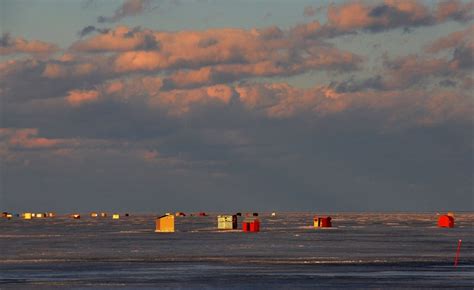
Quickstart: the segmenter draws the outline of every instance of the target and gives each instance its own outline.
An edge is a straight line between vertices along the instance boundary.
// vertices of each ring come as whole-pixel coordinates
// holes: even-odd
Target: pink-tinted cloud
[[[98,101],[99,97],[99,92],[95,90],[72,90],[74,91],[70,91],[66,97],[67,102],[71,105],[74,106],[79,106],[85,103],[90,103]]]
[[[473,19],[474,5],[474,1],[470,0],[471,1],[449,0],[445,0],[438,3],[436,15],[438,21],[444,21],[450,19],[461,21],[468,21]]]
[[[372,8],[363,4],[360,2],[351,2],[346,4],[338,5],[333,5],[329,6],[327,14],[328,18],[328,23],[332,26],[344,31],[352,30],[367,27],[370,25],[373,25],[374,21],[369,15]]]
[[[260,77],[287,76],[300,74],[312,70],[335,69],[352,68],[362,60],[353,54],[340,51],[331,47],[320,47],[313,49],[308,49],[307,52],[308,57],[297,62],[292,62],[288,55],[281,57],[279,61],[267,60],[254,63],[238,64],[221,64],[203,67],[197,70],[180,70],[174,73],[169,77],[164,79],[166,86],[174,88],[182,88],[222,83],[226,83],[247,78]]]
[[[447,90],[397,90],[339,93],[326,86],[320,86],[307,89],[301,89],[293,87],[285,83],[275,83],[271,84],[249,84],[235,88],[241,102],[250,110],[262,113],[271,118],[290,118],[295,116],[306,115],[323,116],[343,113],[350,110],[364,110],[368,112],[383,112],[387,118],[387,122],[396,124],[401,123],[433,124],[450,120],[459,120],[470,121],[474,115],[474,100],[466,93]]]
[[[53,139],[38,137],[38,129],[32,128],[23,129],[5,128],[0,128],[0,138],[1,143],[5,144],[9,147],[31,149],[43,149],[55,147],[66,143],[66,140],[60,139]]]
[[[136,30],[132,36],[127,36],[132,30],[125,27],[119,27],[104,34],[97,35],[77,42],[72,46],[72,50],[91,52],[104,51],[124,51],[114,56],[114,72],[123,73],[139,71],[156,71],[172,69],[189,68],[193,69],[211,66],[220,66],[234,64],[236,68],[248,67],[242,70],[253,71],[255,75],[289,74],[293,71],[298,73],[307,69],[330,69],[339,67],[343,64],[347,68],[356,66],[360,59],[351,53],[341,51],[334,47],[317,41],[305,41],[304,37],[320,28],[320,24],[316,22],[284,32],[275,27],[260,30],[226,29],[214,29],[203,31],[155,32],[147,30]],[[152,38],[159,44],[159,48],[148,50],[136,48],[144,45],[146,37]],[[263,73],[264,66],[270,69],[269,73]]]
[[[168,60],[163,55],[158,52],[152,51],[130,51],[121,54],[117,57],[114,63],[114,70],[119,73],[123,73],[137,71],[146,71],[161,70],[166,68],[169,64]]]
[[[96,90],[87,90],[89,91],[78,90],[70,91],[66,99],[71,106],[79,106],[84,103],[92,103],[101,100],[107,100],[125,102],[143,103],[152,109],[157,109],[162,110],[173,116],[179,116],[184,114],[190,112],[193,106],[199,106],[214,104],[229,104],[234,92],[232,86],[222,85],[216,85],[202,86],[192,89],[181,89],[163,90],[163,81],[160,77],[144,76],[136,77],[112,80],[97,86]]]
[[[55,158],[63,159],[66,158],[82,158],[84,155],[97,153],[115,155],[125,152],[140,152],[141,155],[145,151],[139,146],[133,147],[128,143],[115,140],[80,138],[48,138],[40,136],[40,130],[36,128],[0,128],[0,159],[11,162],[16,161],[22,162],[30,158],[35,159],[53,160]],[[144,157],[151,159],[154,156],[150,153]],[[41,150],[41,154],[37,153]]]
[[[85,62],[83,63],[69,64],[50,62],[45,64],[45,66],[41,76],[52,79],[64,79],[77,78],[87,76],[97,72],[99,69],[97,64]]]
[[[52,53],[58,50],[57,46],[53,44],[37,40],[33,40],[29,41],[24,39],[20,37],[16,38],[12,38],[8,33],[4,33],[0,39],[0,55],[4,55],[20,53],[41,54],[47,54]]]
[[[386,60],[384,63],[384,87],[395,89],[395,88],[402,89],[412,85],[419,85],[424,83],[422,81],[432,78],[441,77],[462,79],[470,75],[474,65],[474,43],[468,41],[466,42],[462,41],[458,43],[460,34],[454,33],[445,38],[442,38],[427,48],[432,52],[434,52],[454,46],[455,48],[451,56],[447,58],[424,57],[417,55],[412,55],[400,57],[392,60]]]
[[[425,48],[426,52],[435,53],[447,49],[459,47],[463,45],[471,45],[474,41],[474,25],[471,26],[464,30],[451,33],[450,34],[435,41]]]
[[[328,21],[324,28],[325,31],[333,31],[329,34],[348,33],[360,30],[379,31],[397,28],[405,28],[429,25],[433,25],[450,20],[465,22],[471,19],[474,7],[473,2],[463,3],[459,1],[450,1],[440,2],[436,10],[432,10],[421,1],[415,0],[386,0],[381,4],[375,4],[370,2],[352,1],[338,5],[334,4],[329,6],[327,15]]]
[[[103,97],[109,97],[118,98],[123,100],[136,99],[143,97],[147,98],[155,96],[160,93],[161,89],[163,85],[162,77],[145,76],[143,77],[132,77],[114,80],[109,81],[99,86],[99,91]]]
[[[319,21],[314,21],[306,23],[303,24],[299,24],[290,29],[290,37],[295,41],[299,42],[303,41],[307,39],[316,38],[320,37],[323,32],[323,27],[320,23]]]
[[[393,88],[402,88],[417,83],[421,80],[431,76],[451,73],[451,68],[447,60],[434,58],[423,58],[416,55],[409,55],[411,56],[402,57],[385,62],[386,71],[385,72],[386,79],[385,77],[386,86]]]
[[[230,101],[233,94],[233,90],[231,87],[224,85],[213,85],[215,86],[204,87],[196,89],[184,90],[173,90],[159,93],[151,97],[148,102],[151,107],[165,108],[171,116],[179,116],[189,112],[193,106],[199,105],[216,104],[229,104]]]
[[[80,40],[72,45],[71,48],[74,51],[101,52],[105,52],[128,51],[144,49],[156,49],[160,46],[155,38],[154,33],[150,30],[131,29],[125,26],[118,26],[114,29],[97,35],[94,35],[84,40]]]

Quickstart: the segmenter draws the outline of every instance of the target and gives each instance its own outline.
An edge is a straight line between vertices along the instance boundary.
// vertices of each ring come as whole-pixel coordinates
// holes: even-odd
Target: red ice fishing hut
[[[260,230],[260,222],[258,218],[250,217],[246,218],[245,218],[242,224],[242,228],[244,232],[259,232]]]
[[[451,215],[440,215],[438,219],[438,227],[442,227],[453,228],[454,226],[454,217]]]
[[[314,219],[314,228],[325,228],[332,227],[331,218],[332,217],[319,217],[315,216]]]

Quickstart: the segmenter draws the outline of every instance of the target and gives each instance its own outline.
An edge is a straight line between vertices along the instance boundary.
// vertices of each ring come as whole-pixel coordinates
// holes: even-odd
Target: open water
[[[213,288],[248,289],[347,288],[421,288],[443,288],[454,287],[472,289],[474,285],[474,213],[457,213],[455,229],[436,228],[436,214],[331,213],[333,228],[316,230],[311,226],[313,213],[278,213],[274,218],[268,213],[260,215],[262,232],[216,231],[216,213],[206,217],[180,217],[175,219],[177,233],[154,233],[154,215],[132,215],[118,220],[84,217],[78,221],[64,216],[52,219],[22,220],[18,218],[10,220],[0,219],[0,288],[41,289],[71,288],[76,289],[99,289],[121,287],[130,289],[143,288]],[[463,240],[458,268],[452,266],[459,238]]]

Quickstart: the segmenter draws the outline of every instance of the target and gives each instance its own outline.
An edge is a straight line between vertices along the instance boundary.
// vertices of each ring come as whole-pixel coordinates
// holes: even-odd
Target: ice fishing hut
[[[182,212],[176,212],[175,215],[177,217],[182,217],[186,216],[186,214]]]
[[[23,219],[28,220],[32,219],[32,213],[23,213],[22,215]]]
[[[332,217],[319,217],[315,216],[314,219],[314,228],[327,228],[332,227],[331,218]]]
[[[3,212],[2,215],[3,218],[10,219],[13,217],[13,214],[7,212]]]
[[[245,232],[259,232],[260,230],[260,222],[258,218],[254,217],[246,217],[242,223],[242,230]]]
[[[200,212],[199,211],[198,216],[204,216],[202,217],[207,216],[208,216],[208,214],[204,212]]]
[[[443,215],[439,216],[438,221],[438,227],[442,227],[453,228],[454,226],[454,219],[453,215],[449,215],[449,214],[447,215]]]
[[[217,216],[218,228],[220,230],[230,230],[237,229],[237,216],[235,215],[219,215]]]
[[[74,219],[80,219],[81,218],[80,214],[76,213],[77,214],[73,214],[70,216]]]
[[[97,212],[92,212],[91,214],[90,212],[90,217],[93,218],[97,218],[99,216]]]
[[[112,219],[116,219],[114,220],[120,219],[120,215],[118,214],[113,214],[112,217]]]
[[[107,213],[103,212],[101,212],[100,215],[101,218],[103,218],[107,217]]]
[[[175,230],[175,228],[174,215],[165,215],[158,217],[155,222],[156,223],[156,227],[155,232],[174,232]]]

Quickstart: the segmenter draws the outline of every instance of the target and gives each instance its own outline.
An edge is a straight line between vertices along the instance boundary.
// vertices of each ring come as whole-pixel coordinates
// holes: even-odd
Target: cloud
[[[24,58],[0,63],[1,72],[0,79],[5,86],[1,88],[2,98],[11,111],[27,112],[27,108],[49,112],[60,108],[66,112],[88,110],[94,108],[102,108],[112,104],[126,111],[129,104],[145,107],[150,106],[164,115],[181,116],[207,106],[218,107],[229,103],[234,92],[231,85],[236,82],[260,77],[267,78],[292,76],[312,71],[330,71],[337,73],[358,69],[362,59],[353,53],[339,50],[333,45],[316,40],[306,40],[293,30],[282,30],[277,27],[261,29],[215,29],[199,31],[165,32],[119,26],[105,33],[89,35],[74,44],[68,52],[46,59]],[[211,88],[222,88],[222,95],[215,93]],[[155,40],[150,44],[147,38]]]
[[[100,23],[111,23],[116,22],[126,17],[135,16],[142,13],[146,10],[151,8],[151,0],[124,0],[123,4],[115,11],[113,15],[109,17],[105,16],[99,16],[97,20]]]
[[[233,94],[233,91],[231,87],[223,85],[214,85],[216,86],[203,87],[203,88],[187,90],[173,90],[165,92],[161,92],[150,98],[148,102],[151,107],[156,107],[165,108],[171,116],[180,116],[190,112],[192,107],[198,105],[221,104],[229,104],[230,101]]]
[[[103,34],[108,33],[110,29],[106,28],[98,28],[92,25],[91,25],[84,27],[80,32],[79,30],[78,34],[81,38],[85,36],[94,32],[102,33]]]
[[[329,86],[334,88],[338,93],[354,92],[366,90],[368,89],[383,90],[385,87],[384,81],[381,75],[376,75],[378,76],[371,77],[361,80],[356,80],[352,77],[348,80],[343,81],[339,82],[332,82]]]
[[[348,31],[367,27],[372,25],[373,21],[369,14],[370,14],[371,8],[366,6],[361,3],[357,2],[352,2],[345,4],[337,5],[333,5],[329,6],[327,15],[329,25],[342,31]]]
[[[456,87],[452,84],[463,83],[469,84],[468,80],[471,76],[474,65],[474,45],[472,37],[472,25],[464,30],[451,33],[432,42],[424,47],[424,51],[428,52],[431,54],[415,54],[402,56],[391,59],[386,56],[383,57],[383,67],[377,70],[376,75],[372,77],[360,78],[351,77],[347,80],[331,82],[330,86],[334,88],[337,92],[353,92],[371,90],[401,90],[412,87],[423,88],[429,88],[436,84],[443,86],[447,86]],[[469,85],[465,86],[460,86],[460,89],[469,88]],[[443,54],[435,55],[430,53],[444,52]]]
[[[35,40],[29,41],[24,39],[20,37],[16,38],[12,38],[9,33],[3,33],[0,39],[0,55],[5,55],[22,53],[39,54],[49,54],[57,51],[58,47],[53,44],[41,41]]]
[[[212,205],[230,206],[217,197],[223,192],[239,195],[238,207],[260,198],[262,206],[294,205],[296,210],[314,201],[314,192],[325,192],[317,197],[320,204],[340,206],[346,210],[366,208],[366,200],[377,200],[381,208],[386,209],[387,199],[405,209],[403,200],[429,201],[438,206],[446,190],[454,193],[453,204],[468,204],[472,182],[472,117],[474,113],[472,94],[472,25],[430,43],[418,54],[391,56],[391,49],[381,58],[367,50],[362,57],[346,50],[345,39],[329,39],[341,35],[419,27],[454,21],[440,26],[442,30],[465,25],[472,10],[466,1],[440,2],[438,6],[415,1],[351,2],[331,6],[327,23],[311,21],[285,29],[275,26],[251,29],[216,28],[199,30],[163,31],[134,27],[99,28],[91,24],[79,32],[79,39],[64,52],[40,58],[35,55],[9,55],[0,64],[0,95],[3,113],[0,134],[0,157],[9,169],[3,175],[7,192],[34,192],[40,183],[50,190],[42,192],[41,199],[68,203],[77,196],[79,201],[93,199],[100,205],[110,206],[111,200],[139,200],[127,194],[135,191],[142,200],[152,200],[158,193],[167,205],[193,206],[201,199]],[[15,40],[8,36],[1,38],[1,48],[15,47]],[[130,14],[118,11],[106,20],[117,21]],[[113,192],[120,198],[114,199],[96,192]],[[31,200],[34,194],[26,195],[8,199]],[[288,203],[288,192],[295,196]],[[144,210],[142,204],[137,203],[137,210]],[[403,35],[404,40],[417,36]],[[372,37],[364,34],[359,40]]]
[[[363,2],[357,2],[351,1],[347,3],[329,5],[327,15],[328,21],[323,30],[327,35],[336,35],[346,33],[352,33],[358,30],[363,30],[371,32],[375,32],[399,28],[409,28],[413,27],[433,25],[451,20],[465,22],[471,19],[474,8],[473,2],[463,3],[459,1],[450,1],[440,2],[436,10],[434,12],[421,1],[413,0],[385,0],[384,4],[367,4]]]
[[[323,32],[323,28],[319,21],[313,21],[308,23],[303,24],[299,24],[292,28],[291,27],[290,33],[293,38],[299,42],[303,41],[304,44],[305,40],[306,40],[314,38],[319,38],[321,37]]]
[[[101,33],[85,40],[81,40],[73,44],[71,48],[74,51],[97,52],[106,52],[127,51],[139,49],[157,49],[160,45],[150,30],[142,30],[138,27],[132,29],[124,26],[119,26],[114,29],[100,30]],[[91,31],[96,31],[98,30],[90,25],[91,28],[85,27],[86,30],[84,35],[88,35]]]
[[[386,86],[393,88],[400,88],[417,84],[430,76],[437,75],[449,75],[452,70],[451,69],[447,60],[434,58],[424,58],[417,55],[411,55],[402,57],[391,60],[387,60],[383,63],[386,70],[387,77],[385,82]]]
[[[454,87],[458,84],[456,82],[448,79],[446,79],[439,82],[439,84],[440,86],[445,87]]]
[[[455,72],[457,71],[466,72],[461,75],[471,74],[474,67],[474,25],[471,25],[464,30],[453,32],[446,36],[438,39],[425,47],[425,52],[434,53],[451,49],[452,51],[452,59],[447,63],[450,69]]]
[[[437,11],[436,16],[438,21],[445,21],[450,19],[462,22],[466,22],[474,19],[474,1],[470,0],[465,2],[458,0],[446,0],[438,2]]]
[[[436,53],[443,50],[454,48],[464,45],[465,46],[472,44],[474,40],[474,25],[470,25],[467,29],[460,31],[453,32],[446,36],[438,39],[433,42],[425,47],[425,51],[432,53]]]
[[[403,88],[409,86],[418,85],[422,84],[422,81],[438,77],[464,78],[471,74],[471,71],[474,66],[473,57],[474,46],[472,43],[468,45],[462,44],[454,49],[451,56],[447,58],[424,57],[416,55],[403,56],[392,60],[384,60],[384,78],[383,82],[385,87],[392,88]]]
[[[465,70],[471,71],[472,74],[472,70],[474,67],[474,43],[471,43],[467,45],[462,45],[458,47],[454,50],[453,57],[451,64],[454,67]]]
[[[41,76],[51,79],[55,79],[76,78],[90,75],[98,71],[99,69],[97,65],[93,63],[84,62],[84,63],[67,64],[59,62],[49,62],[45,63],[43,73],[42,71]]]
[[[38,129],[34,128],[24,128],[20,129],[10,128],[0,128],[0,143],[2,147],[7,146],[12,148],[23,149],[44,149],[56,147],[63,145],[69,141],[61,139],[53,139],[38,137]]]
[[[73,106],[78,106],[83,104],[86,103],[96,102],[98,100],[99,96],[99,92],[98,92],[94,90],[72,90],[74,91],[70,91],[66,97],[66,100]]]
[[[1,93],[0,96],[4,102],[13,104],[32,100],[58,98],[63,98],[69,91],[79,89],[91,89],[96,85],[104,82],[108,79],[114,77],[114,73],[110,72],[110,67],[107,56],[97,55],[88,55],[86,56],[66,53],[56,58],[43,59],[27,58],[8,60],[0,64],[1,73],[0,80],[4,85],[0,88]]]
[[[386,124],[395,125],[404,123],[408,125],[421,124],[430,124],[442,122],[449,120],[461,120],[468,123],[474,114],[474,102],[470,99],[469,94],[450,91],[402,90],[339,92],[327,86],[321,86],[308,89],[299,89],[284,83],[273,83],[271,84],[257,84],[240,86],[236,88],[240,101],[250,110],[260,112],[271,118],[291,118],[297,116],[315,116],[320,118],[331,115],[345,113],[357,110],[367,111],[373,113],[377,112],[386,114]]]
[[[145,161],[150,162],[156,161],[157,157],[158,159],[159,153],[155,150],[145,150],[142,152],[142,156]]]
[[[361,59],[353,54],[341,52],[332,48],[321,48],[311,51],[307,51],[309,56],[305,59],[300,60],[282,59],[278,61],[266,60],[255,63],[243,64],[220,64],[203,67],[197,70],[179,70],[168,77],[164,79],[165,89],[174,88],[190,88],[198,86],[222,83],[227,83],[249,78],[260,77],[288,76],[295,75],[314,70],[354,70]]]
[[[304,7],[303,15],[306,17],[314,17],[318,11],[318,8],[311,6],[308,6]]]
[[[121,26],[104,34],[96,35],[77,42],[70,48],[74,51],[93,52],[119,52],[112,56],[114,73],[122,74],[133,72],[170,72],[182,70],[173,74],[166,82],[171,88],[175,88],[232,81],[255,76],[282,76],[299,74],[313,70],[345,70],[356,69],[361,60],[358,56],[348,52],[339,50],[334,46],[324,42],[304,39],[313,30],[318,30],[318,23],[313,27],[306,26],[287,31],[283,31],[276,27],[249,30],[237,29],[215,29],[200,31],[165,32],[137,29],[131,29]]]

